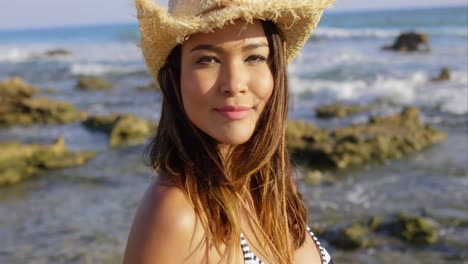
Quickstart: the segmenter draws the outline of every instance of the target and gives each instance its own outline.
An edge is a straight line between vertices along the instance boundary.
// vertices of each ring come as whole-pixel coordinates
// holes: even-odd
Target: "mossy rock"
[[[375,231],[378,230],[383,223],[384,221],[383,217],[379,216],[374,216],[370,218],[367,225],[368,225],[368,227],[371,231]]]
[[[358,105],[345,105],[341,103],[335,103],[331,104],[325,105],[316,108],[316,114],[318,118],[323,118],[344,117],[353,114],[361,113],[364,112],[369,111],[369,108],[367,107],[362,106]]]
[[[1,142],[0,145],[1,152],[0,153],[0,186],[15,184],[35,175],[41,170],[80,166],[95,156],[95,153],[91,152],[86,152],[70,153],[67,148],[62,137],[60,137],[52,145],[23,144],[16,142]]]
[[[316,128],[314,125],[296,121],[288,123],[286,134],[287,146],[294,156],[302,160],[315,169],[344,169],[361,166],[371,162],[379,162],[387,160],[400,158],[406,155],[423,149],[431,145],[446,139],[447,134],[421,122],[419,118],[419,109],[412,107],[404,108],[401,113],[389,116],[379,116],[371,117],[368,123],[351,125],[330,131]]]
[[[366,228],[359,224],[354,224],[340,229],[334,234],[330,240],[330,243],[337,247],[341,249],[348,250],[354,250],[365,247],[369,246],[369,241],[367,237],[367,233],[368,233]]]
[[[435,224],[428,219],[421,217],[414,216],[410,216],[404,213],[400,213],[397,218],[394,222],[390,224],[391,234],[409,243],[419,245],[424,245],[433,244],[438,241],[438,232]]]
[[[104,116],[94,116],[87,119],[82,123],[89,129],[99,131],[109,134],[109,145],[112,147],[119,147],[124,145],[141,144],[152,134],[156,126],[150,122],[136,117],[130,114],[121,115],[117,114],[111,114]]]
[[[149,137],[153,133],[154,127],[149,121],[143,120],[131,115],[124,115],[117,118],[117,119],[110,135],[109,143],[113,147],[118,147],[122,145],[135,144],[140,144],[144,143],[145,139]]]
[[[0,111],[0,126],[23,125],[27,125],[35,123],[46,124],[61,124],[84,120],[88,115],[88,113],[76,111],[73,105],[63,102],[56,101],[45,98],[27,98],[14,101],[9,101],[8,111]]]
[[[310,147],[314,144],[321,142],[328,142],[329,135],[327,131],[319,128],[312,124],[301,121],[289,121],[287,124],[286,133],[286,137],[287,145],[290,151],[299,151],[304,150]]]
[[[304,177],[304,182],[309,185],[319,185],[323,182],[324,178],[323,173],[317,170],[313,170],[315,171],[308,171]]]
[[[105,80],[98,77],[90,76],[84,76],[80,77],[75,87],[80,90],[90,91],[95,90],[106,90],[112,88],[111,84]]]
[[[38,169],[35,167],[22,161],[18,162],[10,162],[7,164],[0,162],[0,187],[10,185],[16,184],[38,173]]]
[[[91,130],[93,130],[103,132],[110,134],[115,124],[115,122],[120,115],[113,113],[115,114],[91,116],[87,118],[87,119],[83,121],[83,125],[87,128]]]
[[[432,79],[432,81],[447,81],[451,79],[451,75],[450,70],[448,67],[443,67],[440,72],[438,76],[437,77]]]
[[[13,77],[13,78],[5,80],[0,82],[0,102],[2,101],[1,99],[8,99],[29,98],[36,94],[37,92],[37,88],[29,84],[22,79],[18,77]]]
[[[13,78],[2,82],[0,82],[0,126],[27,125],[35,123],[48,124],[59,124],[72,122],[85,119],[87,115],[86,113],[76,111],[72,105],[64,102],[60,102],[45,98],[31,98],[36,94],[37,89],[18,77]]]

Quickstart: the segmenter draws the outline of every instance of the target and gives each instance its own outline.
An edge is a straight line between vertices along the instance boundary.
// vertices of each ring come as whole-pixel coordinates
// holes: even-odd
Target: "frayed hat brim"
[[[159,72],[173,48],[182,43],[187,36],[197,33],[212,31],[238,19],[242,19],[250,22],[256,19],[273,21],[279,29],[286,44],[285,57],[288,64],[294,59],[316,27],[322,15],[323,10],[333,4],[334,0],[279,0],[259,1],[226,7],[198,16],[175,17],[171,15],[163,8],[157,5],[151,0],[136,0],[141,40],[140,45],[149,71],[156,82]]]

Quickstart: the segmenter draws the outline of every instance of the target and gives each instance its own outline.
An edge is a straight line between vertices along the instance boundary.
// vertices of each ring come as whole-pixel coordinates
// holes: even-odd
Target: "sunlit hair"
[[[285,125],[287,117],[289,98],[283,41],[275,24],[269,21],[262,21],[262,25],[268,41],[270,52],[269,62],[274,79],[273,92],[260,117],[253,135],[247,142],[232,149],[228,158],[223,158],[217,150],[218,142],[203,132],[191,123],[183,108],[180,85],[181,45],[174,48],[168,58],[166,65],[160,70],[158,77],[163,95],[162,110],[157,134],[147,149],[147,161],[154,170],[180,188],[187,196],[204,228],[207,240],[219,250],[222,244],[230,246],[240,245],[241,221],[243,215],[249,216],[244,218],[265,242],[262,246],[281,263],[292,263],[294,251],[304,244],[306,236],[307,213],[300,195],[295,188],[292,176],[293,172],[285,142]]]

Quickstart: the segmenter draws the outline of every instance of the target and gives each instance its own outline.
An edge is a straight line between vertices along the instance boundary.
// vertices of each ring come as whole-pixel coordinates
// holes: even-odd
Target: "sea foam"
[[[315,30],[314,35],[320,39],[370,39],[368,38],[383,39],[394,38],[398,36],[402,33],[408,31],[415,31],[428,33],[430,36],[445,37],[468,37],[468,29],[463,27],[449,27],[431,28],[427,27],[415,28],[409,28],[406,30],[400,29],[368,28],[347,28],[325,27],[319,27]]]
[[[467,80],[462,77],[463,72],[455,72],[452,81],[446,82],[432,82],[430,74],[422,71],[417,71],[404,78],[391,77],[382,75],[377,76],[372,80],[345,80],[341,81],[327,80],[310,80],[297,77],[293,75],[290,79],[292,92],[297,99],[302,103],[307,100],[304,105],[319,105],[331,103],[337,101],[343,101],[362,104],[368,104],[376,102],[386,102],[393,105],[413,105],[435,109],[454,114],[466,114],[468,111],[468,103],[466,99],[468,95]]]

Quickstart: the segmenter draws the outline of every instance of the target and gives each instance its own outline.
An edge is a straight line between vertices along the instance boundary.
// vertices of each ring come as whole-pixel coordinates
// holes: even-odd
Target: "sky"
[[[135,13],[133,6],[133,0],[80,0],[76,1],[60,0],[17,0],[13,1],[5,0],[0,0],[0,30],[10,30],[30,28],[55,27],[74,25],[97,24],[124,22],[136,22]],[[328,12],[337,12],[354,10],[387,9],[412,8],[417,7],[467,5],[468,0],[336,0],[335,7]],[[167,0],[153,0],[163,5],[167,5]]]

